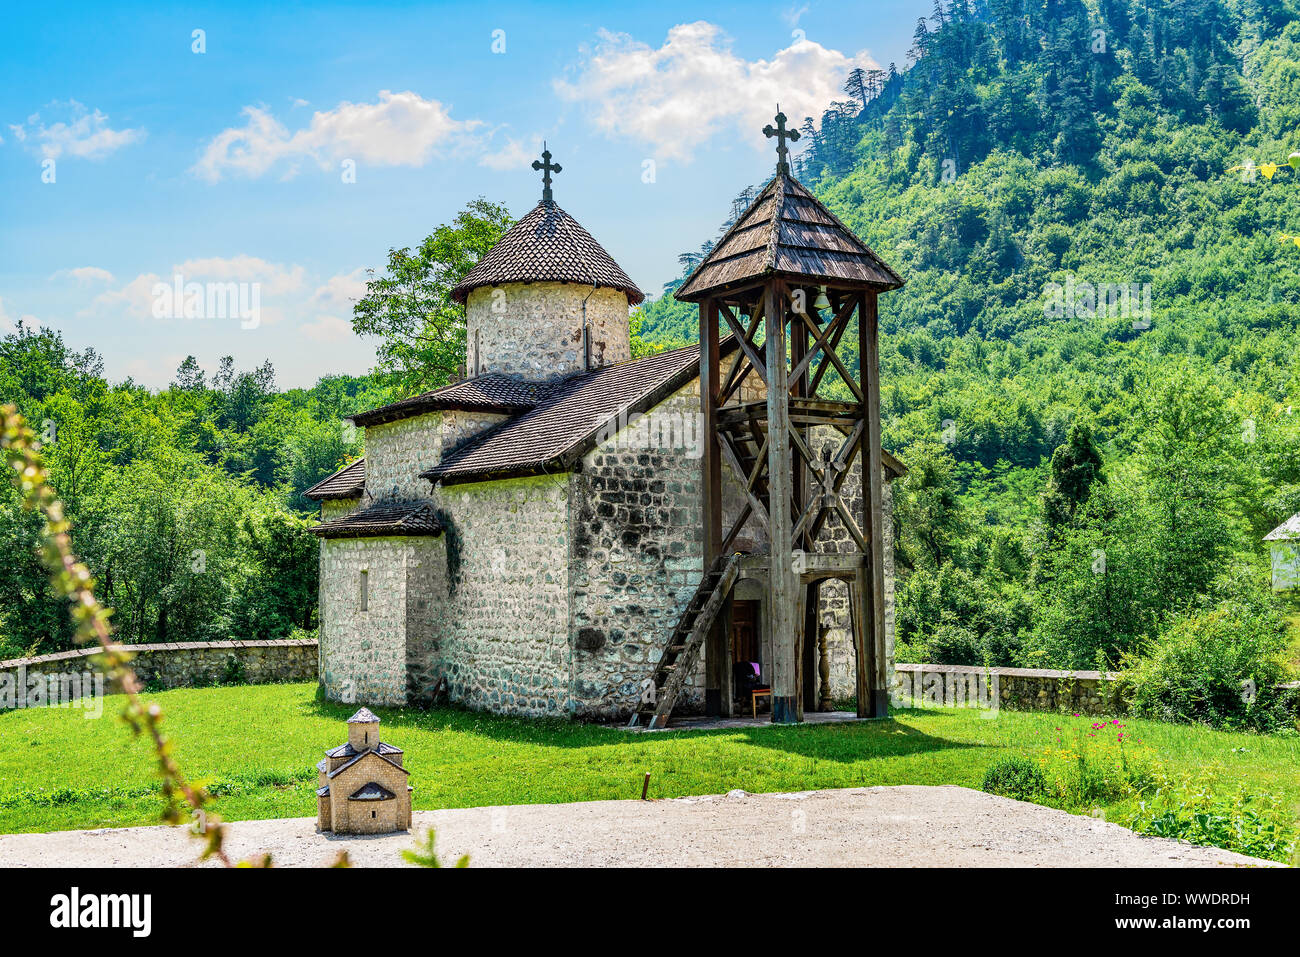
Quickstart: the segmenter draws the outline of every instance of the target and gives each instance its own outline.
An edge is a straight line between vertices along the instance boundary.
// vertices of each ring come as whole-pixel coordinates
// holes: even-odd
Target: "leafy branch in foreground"
[[[215,857],[228,867],[234,866],[223,847],[225,833],[221,820],[202,811],[209,797],[203,789],[189,784],[173,758],[170,745],[161,728],[163,716],[158,704],[145,702],[138,696],[142,685],[129,663],[130,655],[111,640],[110,613],[94,596],[94,581],[87,567],[72,553],[70,527],[62,505],[50,483],[35,436],[13,404],[0,407],[0,449],[10,467],[10,475],[21,496],[25,509],[39,511],[45,520],[39,554],[55,593],[69,602],[78,644],[97,643],[101,650],[94,663],[122,691],[127,701],[123,716],[135,735],[148,738],[154,752],[166,802],[163,819],[172,824],[181,823],[181,802],[194,811],[198,829],[193,832],[207,841],[201,858]]]
[[[436,836],[434,828],[429,828],[422,843],[417,843],[415,848],[401,851],[403,858],[410,863],[419,866],[429,868],[439,868],[443,867],[436,852]],[[467,868],[469,864],[469,855],[464,855],[453,865],[457,868]]]

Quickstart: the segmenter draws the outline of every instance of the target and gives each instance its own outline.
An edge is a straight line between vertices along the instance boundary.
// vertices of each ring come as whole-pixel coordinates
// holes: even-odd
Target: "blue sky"
[[[373,362],[373,348],[349,331],[350,302],[361,292],[366,267],[382,267],[389,247],[413,245],[479,194],[504,203],[519,217],[540,199],[539,175],[527,168],[544,138],[564,169],[555,179],[555,199],[591,231],[649,295],[678,273],[676,255],[714,234],[737,190],[770,175],[773,153],[759,132],[778,96],[791,118],[821,114],[851,65],[902,63],[918,16],[929,13],[929,0],[763,3],[491,3],[168,6],[76,4],[6,5],[0,62],[0,331],[20,321],[56,327],[76,349],[92,345],[104,355],[108,377],[163,387],[188,353],[211,371],[224,353],[244,368],[271,358],[281,386],[309,385],[325,373],[363,373]],[[256,323],[227,318],[157,316],[157,287],[179,274],[187,281],[256,283],[261,307]]]

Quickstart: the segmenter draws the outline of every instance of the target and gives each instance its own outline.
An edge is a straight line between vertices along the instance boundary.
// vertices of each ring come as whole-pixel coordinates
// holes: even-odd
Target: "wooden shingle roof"
[[[883,290],[901,287],[904,281],[809,191],[785,172],[776,174],[674,294],[679,301],[698,302],[719,291],[776,276],[804,282],[868,286]]]
[[[446,485],[567,470],[593,444],[596,436],[619,416],[645,412],[698,376],[699,347],[690,346],[572,376],[552,386],[539,400],[535,408],[479,434],[420,476]],[[736,347],[730,336],[723,344],[727,352]]]
[[[356,426],[371,426],[430,412],[452,409],[513,414],[533,407],[545,386],[530,384],[500,373],[488,373],[348,417]]]
[[[383,503],[372,505],[336,519],[313,526],[310,531],[323,538],[354,538],[396,536],[435,536],[441,534],[443,528],[434,515],[433,504],[426,502],[408,503]]]
[[[361,458],[312,486],[303,493],[304,497],[317,501],[357,498],[363,494],[365,483],[365,459]]]
[[[544,200],[515,224],[451,292],[452,299],[463,304],[473,289],[510,283],[560,282],[602,286],[619,290],[626,294],[631,305],[636,305],[643,301],[644,295],[601,245],[570,215],[552,201]]]

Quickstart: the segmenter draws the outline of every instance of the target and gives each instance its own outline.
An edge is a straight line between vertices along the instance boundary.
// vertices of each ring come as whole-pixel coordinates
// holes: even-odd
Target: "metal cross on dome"
[[[541,161],[534,160],[531,165],[533,170],[543,170],[543,202],[553,202],[551,172],[558,173],[562,171],[561,164],[551,164],[552,155],[546,147],[545,141]]]
[[[786,145],[786,141],[795,142],[801,137],[797,129],[787,129],[785,125],[787,118],[781,111],[778,103],[777,107],[778,112],[774,118],[777,124],[775,128],[770,124],[766,125],[763,130],[765,136],[769,138],[776,137],[778,142],[778,156],[777,173],[789,174],[790,170],[788,159],[789,150]]]

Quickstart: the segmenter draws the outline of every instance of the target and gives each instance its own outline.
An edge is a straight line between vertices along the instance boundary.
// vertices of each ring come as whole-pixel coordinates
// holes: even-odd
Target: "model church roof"
[[[625,293],[632,306],[644,301],[644,295],[593,236],[569,214],[552,201],[544,199],[530,212],[515,224],[451,292],[452,299],[463,304],[472,290],[482,287],[499,286],[509,283],[558,282],[613,288]]]

